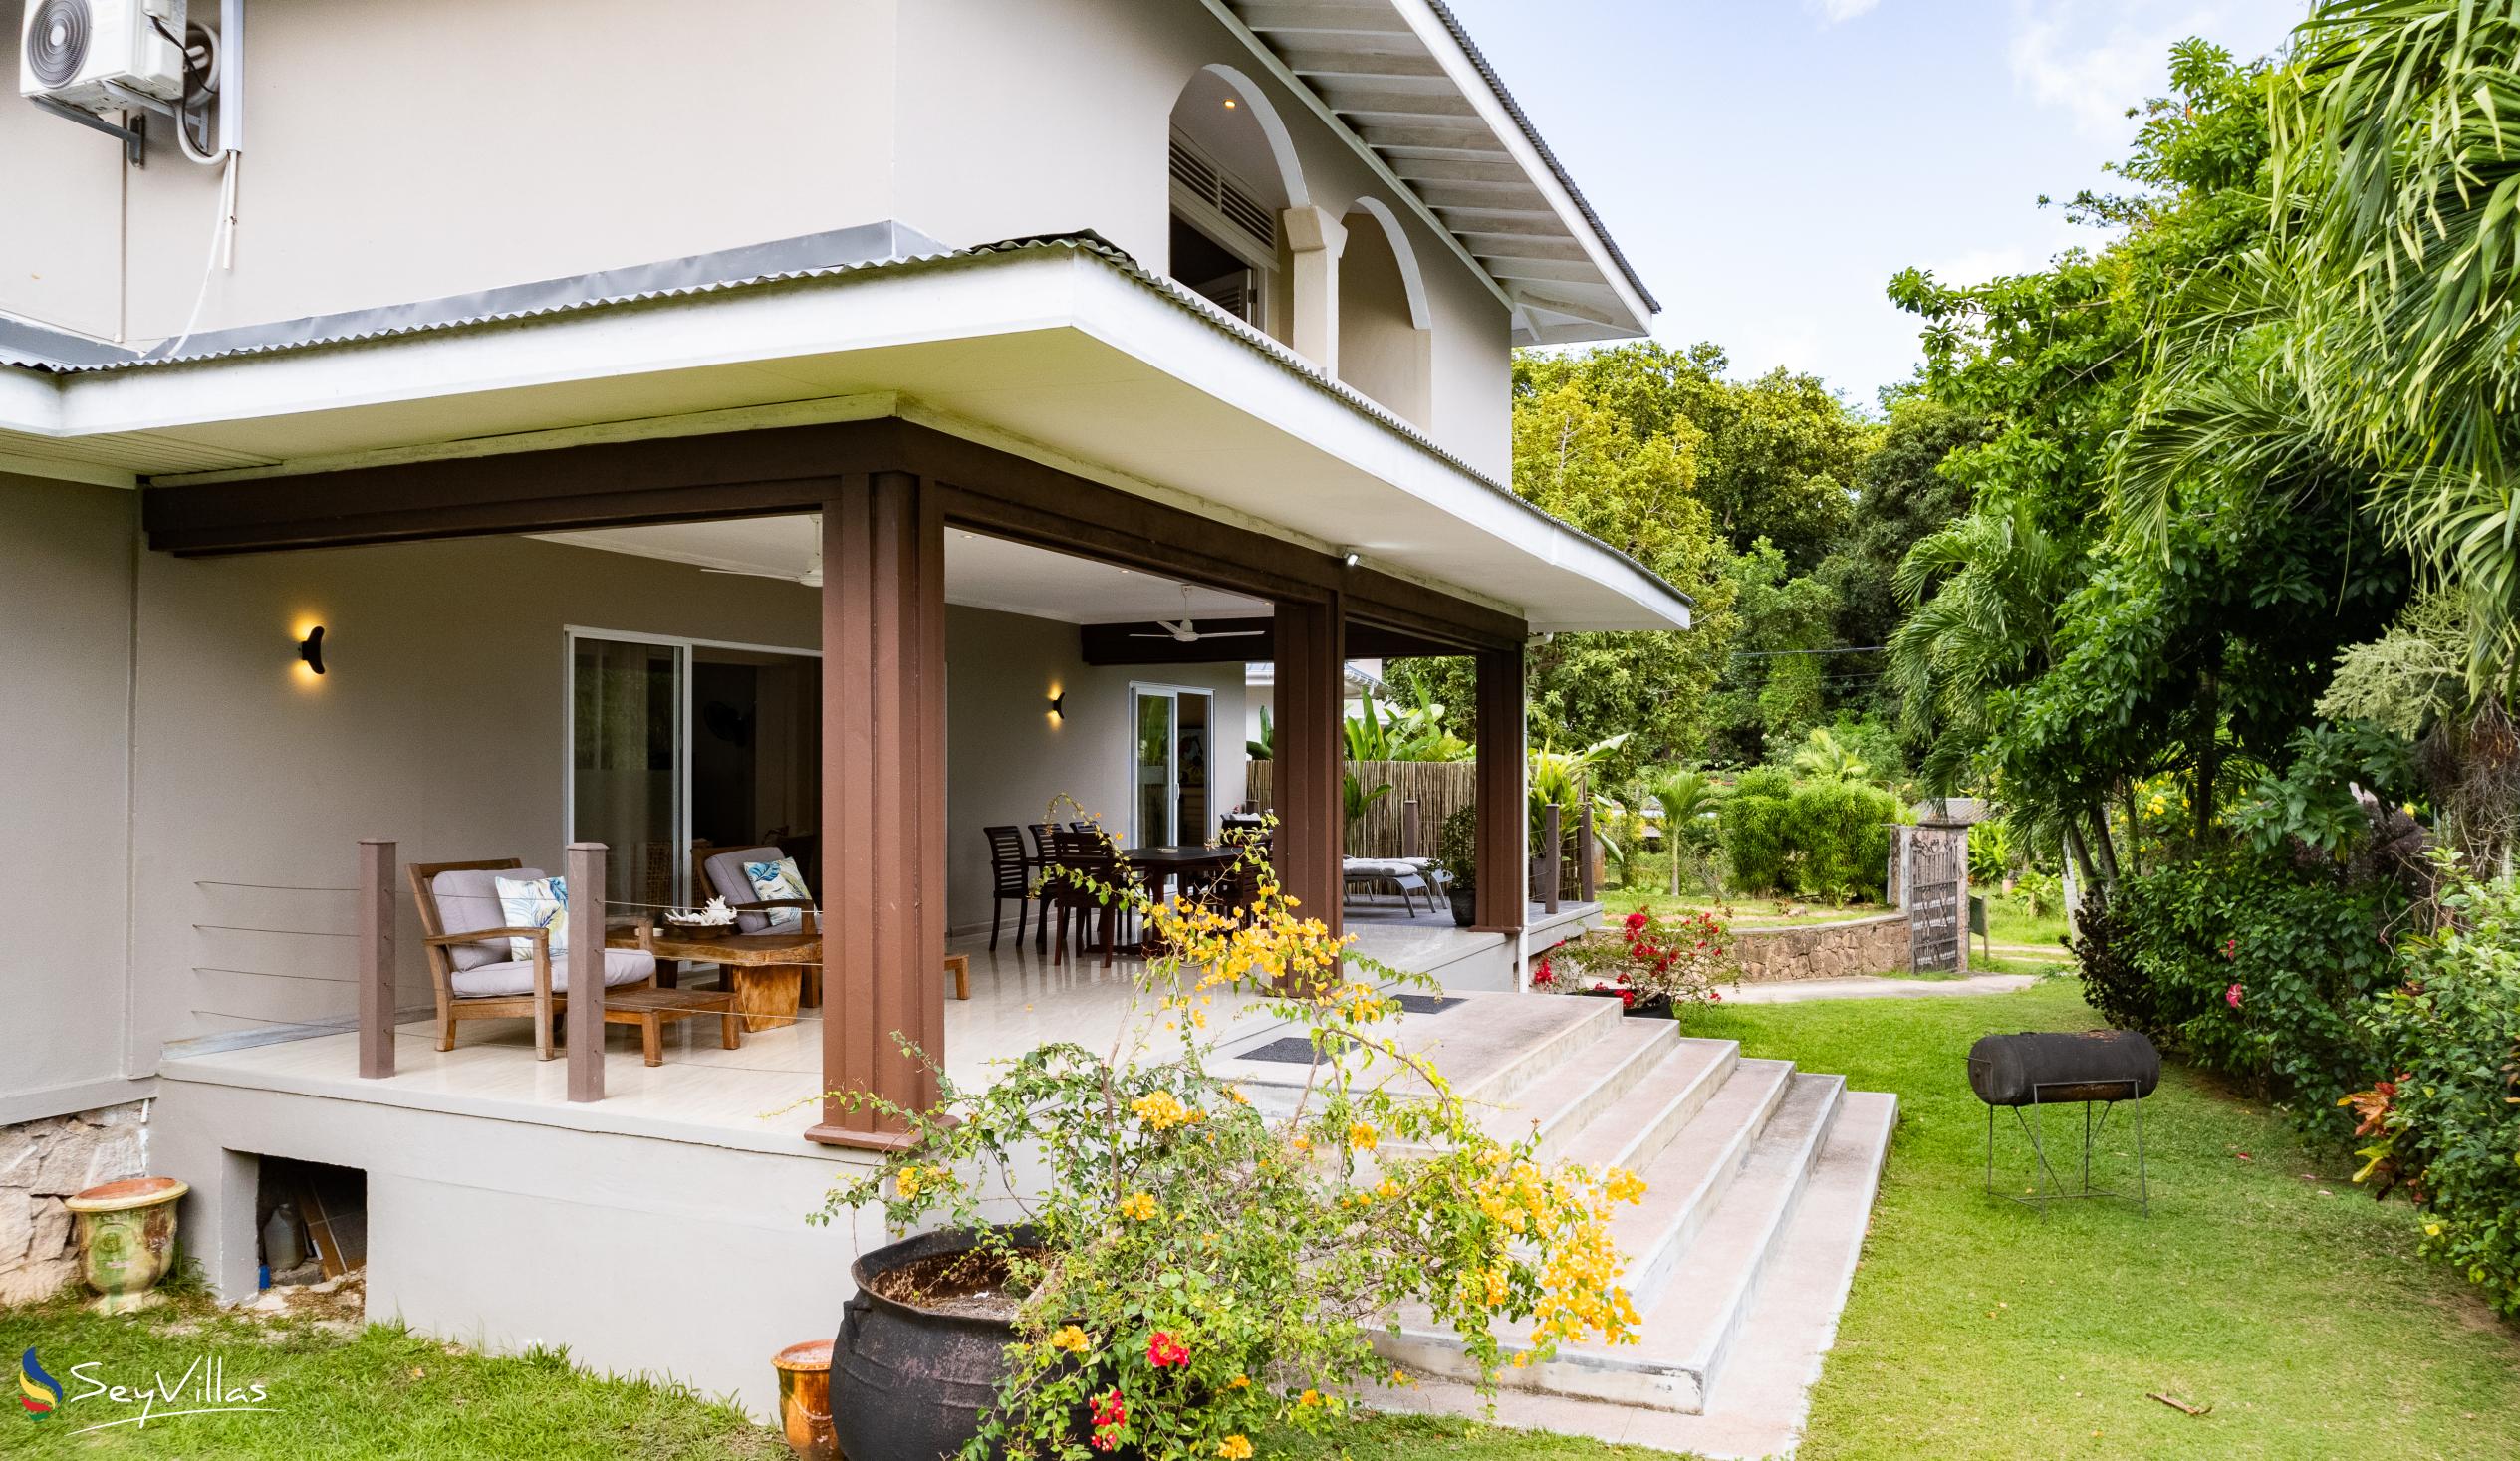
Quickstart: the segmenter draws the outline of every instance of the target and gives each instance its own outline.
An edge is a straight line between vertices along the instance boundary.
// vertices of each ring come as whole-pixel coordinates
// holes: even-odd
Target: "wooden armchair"
[[[567,949],[553,950],[546,928],[507,926],[494,881],[501,872],[518,879],[542,878],[541,870],[524,868],[516,857],[491,860],[409,864],[407,874],[424,934],[423,942],[435,995],[439,1051],[452,1050],[458,1021],[491,1018],[533,1018],[539,1060],[556,1057],[555,1016],[565,1011],[568,986]],[[655,959],[644,946],[652,943],[652,927],[641,928],[640,949],[606,949],[602,982],[606,988],[654,988]],[[530,939],[531,957],[515,959],[510,939]]]
[[[820,909],[811,898],[761,899],[746,870],[746,862],[775,862],[790,854],[777,845],[764,845],[747,848],[722,848],[697,842],[693,845],[694,900],[702,902],[712,896],[722,898],[737,914],[735,932],[743,935],[792,932],[800,939],[818,938]],[[800,1004],[809,1009],[821,1005],[822,971],[819,965],[806,965],[801,970]],[[772,913],[789,907],[800,911],[800,921],[791,929],[773,927]]]

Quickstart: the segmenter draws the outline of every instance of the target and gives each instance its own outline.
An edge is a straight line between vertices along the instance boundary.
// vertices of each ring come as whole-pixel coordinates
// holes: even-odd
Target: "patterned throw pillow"
[[[567,893],[565,877],[555,876],[532,879],[494,878],[494,883],[501,905],[504,927],[539,927],[547,930],[552,954],[556,959],[564,954],[567,929]],[[509,938],[512,960],[530,960],[534,954],[534,941],[520,936]]]
[[[754,890],[756,901],[767,902],[788,899],[810,900],[812,895],[793,857],[783,857],[775,862],[749,861],[744,863],[745,873]],[[780,907],[762,910],[771,932],[780,932],[801,929],[805,910],[797,907]]]

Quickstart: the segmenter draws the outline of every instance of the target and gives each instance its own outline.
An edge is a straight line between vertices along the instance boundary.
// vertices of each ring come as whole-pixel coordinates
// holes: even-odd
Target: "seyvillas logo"
[[[30,1418],[39,1421],[50,1418],[63,1402],[63,1387],[41,1365],[34,1350],[31,1346],[22,1355],[19,1364],[20,1401]]]

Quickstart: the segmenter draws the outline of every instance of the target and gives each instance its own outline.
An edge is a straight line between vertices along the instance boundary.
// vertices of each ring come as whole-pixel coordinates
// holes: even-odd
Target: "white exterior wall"
[[[1313,203],[1342,219],[1362,196],[1382,197],[1399,217],[1423,273],[1433,325],[1428,419],[1417,424],[1480,470],[1501,480],[1510,470],[1510,314],[1483,279],[1294,92],[1268,76],[1260,59],[1196,0],[1066,0],[1018,5],[1002,0],[919,0],[900,13],[898,218],[954,246],[1090,227],[1157,271],[1167,263],[1170,196],[1166,157],[1173,105],[1196,71],[1213,63],[1233,67],[1257,83],[1291,133]]]
[[[958,247],[1029,234],[1094,229],[1157,271],[1168,264],[1167,142],[1172,105],[1201,66],[1226,64],[1252,79],[1290,128],[1314,204],[1343,219],[1365,195],[1391,205],[1423,270],[1433,328],[1423,428],[1490,476],[1506,473],[1510,318],[1481,276],[1242,42],[1195,0],[727,0],[700,10],[662,0],[386,0],[350,6],[314,0],[247,0],[246,124],[232,270],[207,270],[220,174],[187,162],[161,137],[144,168],[126,169],[117,142],[21,104],[0,105],[0,145],[14,202],[0,250],[0,311],[139,346],[182,332],[199,298],[201,330],[428,299],[894,219]],[[14,62],[17,6],[1,6],[0,50]]]
[[[108,1104],[133,1094],[117,1084],[150,1065],[133,1061],[124,1039],[130,912],[127,750],[136,503],[126,490],[0,476],[0,803],[10,835],[0,841],[0,881],[59,934],[0,939],[0,1123]]]

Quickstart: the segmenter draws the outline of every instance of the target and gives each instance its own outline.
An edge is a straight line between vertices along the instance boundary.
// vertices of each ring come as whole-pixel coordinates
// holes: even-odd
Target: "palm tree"
[[[1794,753],[1791,764],[1794,770],[1813,780],[1841,783],[1858,783],[1869,781],[1870,768],[1853,750],[1839,741],[1828,727],[1815,727],[1810,733],[1806,745]]]
[[[1722,789],[1702,770],[1677,765],[1660,769],[1646,780],[1641,792],[1660,806],[1663,839],[1671,856],[1670,893],[1676,898],[1681,892],[1683,858],[1695,864],[1700,859],[1688,836],[1714,815],[1722,799]],[[1712,894],[1712,881],[1701,864],[1693,868]]]

